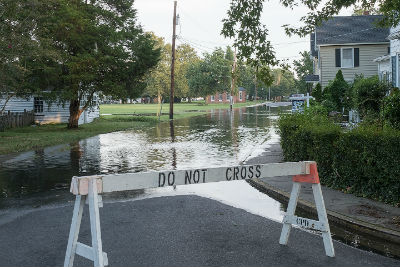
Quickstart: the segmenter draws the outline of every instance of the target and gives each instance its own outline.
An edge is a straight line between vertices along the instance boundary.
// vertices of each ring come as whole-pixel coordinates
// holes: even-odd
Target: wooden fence
[[[0,113],[0,131],[4,131],[6,129],[20,127],[22,127],[30,125],[34,123],[34,112],[32,111],[27,112],[26,110],[23,112],[13,112],[7,111],[9,112]]]

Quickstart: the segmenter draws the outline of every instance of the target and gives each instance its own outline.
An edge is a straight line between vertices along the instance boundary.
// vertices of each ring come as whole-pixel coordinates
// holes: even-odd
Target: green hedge
[[[400,205],[400,131],[388,129],[383,130],[372,126],[360,127],[350,131],[344,131],[326,118],[322,116],[311,117],[304,114],[282,115],[279,121],[279,126],[281,138],[281,143],[286,161],[294,161],[313,160],[317,162],[321,183],[330,187],[361,196],[375,199],[396,205]]]

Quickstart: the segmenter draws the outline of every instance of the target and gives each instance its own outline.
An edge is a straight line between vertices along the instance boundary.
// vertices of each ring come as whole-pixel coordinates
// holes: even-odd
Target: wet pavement
[[[191,196],[162,197],[114,203],[105,203],[104,208],[100,208],[103,245],[103,251],[108,252],[109,266],[399,266],[400,261],[353,248],[334,240],[336,258],[325,257],[321,236],[293,228],[287,247],[278,244],[282,224],[234,207],[206,198]],[[0,266],[60,266],[63,262],[72,210],[72,204],[68,206],[38,210],[17,218],[13,222],[0,226],[1,240],[0,246]],[[87,209],[81,227],[80,243],[90,244],[90,233]],[[75,262],[75,266],[90,266],[91,262],[77,256]]]

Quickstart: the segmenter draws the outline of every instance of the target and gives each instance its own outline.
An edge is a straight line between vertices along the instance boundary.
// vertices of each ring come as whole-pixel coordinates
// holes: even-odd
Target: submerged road
[[[325,257],[322,238],[314,234],[297,229],[292,229],[288,246],[281,246],[278,242],[282,224],[209,199],[190,195],[184,196],[162,197],[115,203],[106,203],[100,210],[104,252],[108,253],[110,266],[400,266],[400,261],[357,249],[334,241],[336,258]],[[67,242],[72,213],[72,203],[66,207],[43,208],[24,214],[6,223],[0,223],[0,266],[62,266]],[[79,241],[91,245],[87,208],[84,214]],[[90,266],[92,263],[76,255],[75,266]]]

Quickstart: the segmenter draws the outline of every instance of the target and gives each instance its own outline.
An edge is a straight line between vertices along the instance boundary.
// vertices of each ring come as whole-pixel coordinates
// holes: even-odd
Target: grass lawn
[[[91,123],[82,125],[77,129],[70,130],[66,128],[66,124],[50,124],[38,126],[31,126],[20,128],[9,129],[4,132],[0,132],[0,154],[6,154],[26,151],[54,145],[75,142],[98,134],[149,126],[153,125],[160,120],[155,115],[145,116],[140,116],[140,114],[156,114],[158,105],[156,104],[111,104],[109,105],[101,105],[100,110],[101,114],[139,114],[137,116],[122,115],[102,116]],[[182,104],[174,104],[174,119],[177,119],[205,114],[207,110],[219,108],[229,108],[229,104],[218,104],[202,105],[198,103]],[[247,102],[233,105],[236,107],[253,105],[255,102]],[[169,112],[169,104],[163,104],[163,114]],[[160,121],[169,121],[169,115],[162,115]]]
[[[157,122],[156,118],[138,117],[126,117],[122,118],[117,116],[112,116],[112,118],[100,118],[91,123],[82,125],[77,129],[70,130],[66,128],[66,124],[50,124],[33,127],[31,126],[20,128],[9,129],[4,132],[0,132],[0,154],[5,154],[25,151],[59,144],[75,142],[79,140],[100,134],[110,132],[134,128],[145,127],[153,124]]]
[[[100,106],[100,114],[156,114],[158,110],[159,106],[158,104],[104,104]],[[178,115],[182,113],[188,112],[193,113],[193,111],[197,111],[201,113],[204,113],[209,110],[214,109],[225,109],[229,108],[230,104],[209,104],[205,105],[204,102],[196,102],[192,103],[174,103],[174,114]],[[252,101],[244,103],[240,103],[234,104],[234,107],[240,107],[254,105],[256,102]],[[164,103],[162,106],[162,113],[169,113],[169,103]],[[262,103],[258,100],[257,103]]]

